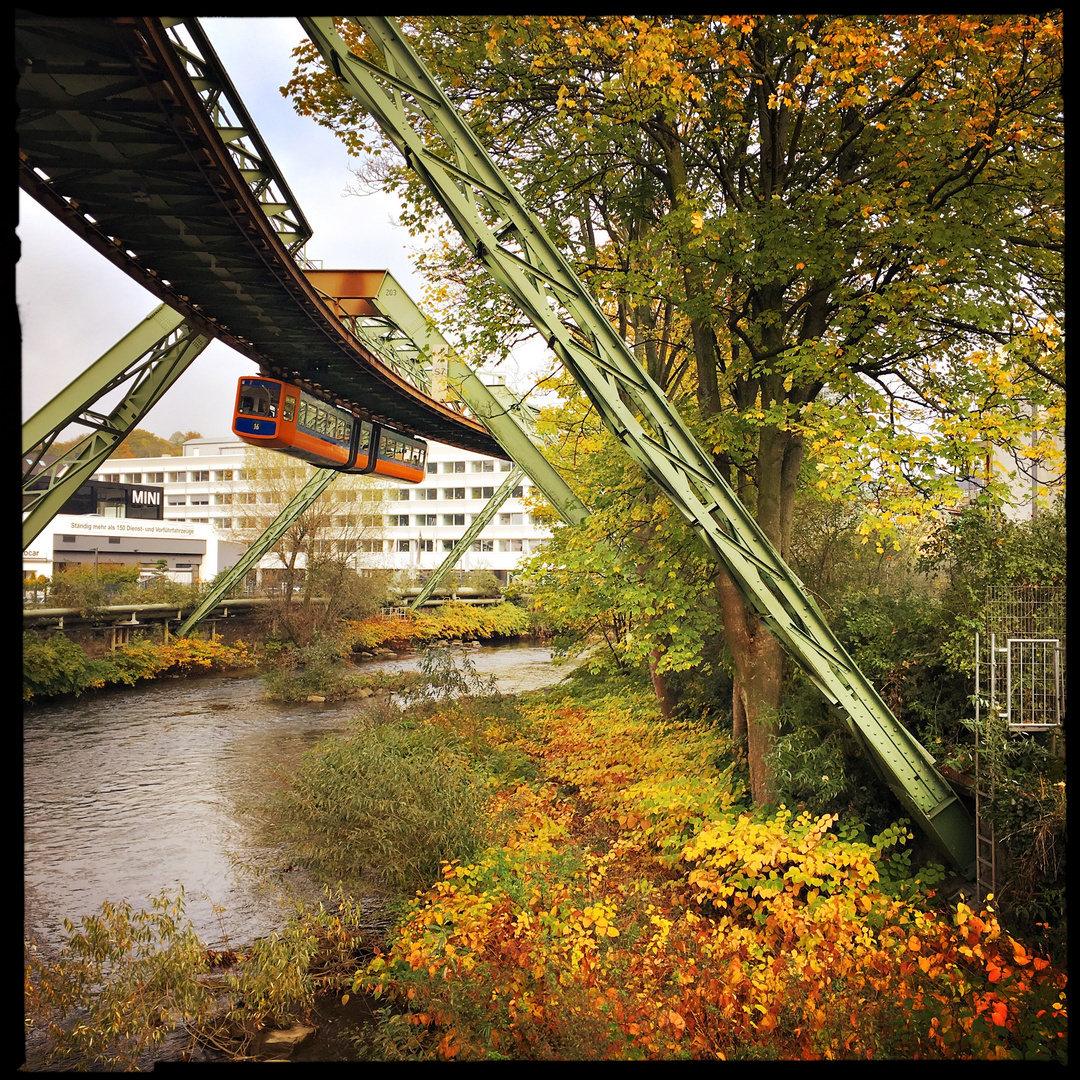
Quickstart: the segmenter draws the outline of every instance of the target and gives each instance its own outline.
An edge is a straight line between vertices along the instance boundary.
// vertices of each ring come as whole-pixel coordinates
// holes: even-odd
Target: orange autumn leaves
[[[589,709],[560,706],[550,701],[525,705],[526,726],[515,742],[538,762],[541,781],[500,784],[489,808],[503,838],[472,865],[448,864],[440,881],[413,901],[388,946],[357,979],[357,987],[393,1003],[383,1020],[390,1055],[444,1058],[650,1059],[701,1058],[1061,1057],[1067,1046],[1066,977],[1003,932],[994,915],[959,904],[952,912],[888,895],[879,873],[889,842],[857,843],[839,837],[834,819],[781,811],[770,817],[739,812],[739,785],[718,765],[731,753],[723,733],[697,725],[664,725],[627,701],[607,700]]]

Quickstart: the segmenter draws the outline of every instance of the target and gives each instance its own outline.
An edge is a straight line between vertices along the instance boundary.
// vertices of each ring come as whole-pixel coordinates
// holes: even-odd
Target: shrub
[[[334,642],[318,641],[310,645],[295,648],[285,647],[275,650],[263,673],[264,684],[269,697],[282,701],[303,701],[313,694],[335,700],[346,697],[358,681],[344,661],[344,648]]]
[[[82,917],[78,926],[65,919],[67,939],[55,958],[43,959],[33,942],[25,942],[25,1000],[27,1029],[37,1029],[47,1041],[44,1067],[66,1062],[80,1069],[131,1070],[152,1067],[157,1052],[174,1032],[188,1035],[183,1056],[187,1059],[200,1043],[240,1059],[248,1056],[264,1029],[308,1019],[320,990],[345,984],[354,968],[359,948],[367,948],[361,908],[340,897],[327,909],[322,903],[299,907],[283,926],[244,949],[207,949],[184,914],[183,888],[174,895],[166,891],[150,899],[150,910],[134,910],[128,902],[105,902],[96,914]]]
[[[30,630],[23,633],[23,701],[29,701],[34,698],[71,693],[79,695],[88,689],[103,686],[115,676],[116,668],[107,661],[90,659],[79,645],[69,640],[62,632],[58,631],[44,641]]]
[[[902,821],[867,841],[838,825],[834,815],[744,812],[732,770],[717,768],[729,751],[715,729],[664,723],[636,709],[628,696],[586,706],[562,690],[525,699],[522,710],[534,723],[516,736],[540,759],[544,781],[505,787],[493,799],[506,813],[505,836],[471,862],[446,865],[438,882],[409,902],[389,942],[356,977],[355,987],[384,999],[375,1046],[383,1058],[404,1059],[919,1059],[926,1058],[1067,1060],[1066,974],[1004,933],[992,912],[927,908],[936,875],[911,875],[898,851],[912,836]]]
[[[410,612],[404,619],[379,616],[344,623],[346,639],[354,651],[455,639],[487,639],[518,636],[530,632],[529,615],[521,608],[509,603],[486,606],[452,603],[418,612]]]
[[[179,638],[166,643],[158,643],[142,638],[136,638],[116,650],[107,658],[91,659],[78,644],[70,641],[59,630],[45,642],[27,630],[23,640],[23,699],[28,702],[34,698],[69,693],[80,694],[86,690],[116,683],[131,685],[141,679],[150,679],[171,671],[186,674],[198,669],[221,670],[253,664],[246,646],[241,640],[229,646],[218,639]]]
[[[284,836],[296,845],[298,858],[328,883],[358,886],[365,869],[395,892],[410,893],[435,881],[442,861],[471,858],[486,839],[488,789],[483,779],[472,770],[452,735],[431,726],[407,729],[393,723],[368,726],[355,722],[347,735],[332,737],[304,755],[298,771],[270,802]]]

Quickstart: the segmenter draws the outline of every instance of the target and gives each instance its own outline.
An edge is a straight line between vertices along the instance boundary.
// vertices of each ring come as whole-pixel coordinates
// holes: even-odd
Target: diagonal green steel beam
[[[472,414],[487,428],[513,460],[530,478],[552,506],[568,524],[580,524],[588,515],[588,510],[534,444],[528,430],[531,424],[526,408],[516,400],[507,402],[500,399],[455,352],[432,321],[425,316],[388,272],[371,302],[425,353],[430,356],[433,373],[445,369],[446,381],[452,391],[465,402]]]
[[[491,521],[497,511],[505,502],[524,474],[523,468],[515,466],[462,536],[444,561],[434,571],[417,596],[409,603],[412,609],[417,609],[430,597],[447,573],[454,567],[486,525]]]
[[[91,476],[179,378],[211,340],[167,306],[161,305],[23,425],[23,548],[28,547],[71,496]],[[73,422],[92,428],[93,432],[44,468],[38,468],[63,429]],[[94,412],[91,406],[109,393],[130,381],[131,385],[122,401],[106,416]]]
[[[647,376],[566,261],[427,70],[393,20],[382,16],[353,17],[382,55],[385,70],[353,55],[336,31],[332,17],[299,19],[344,89],[371,114],[436,197],[476,257],[534,323],[628,453],[667,494],[710,551],[724,564],[746,601],[830,700],[844,710],[894,793],[925,832],[957,868],[967,870],[974,862],[974,829],[970,816],[927,752],[898,721],[843,648],[803,586],[738,499],[661,390]],[[445,150],[438,154],[428,146],[417,128],[433,129]]]
[[[187,636],[228,594],[233,587],[244,579],[246,575],[286,532],[294,520],[310,506],[339,474],[335,469],[319,469],[308,480],[234,566],[216,578],[210,590],[191,613],[176,630],[176,637]]]

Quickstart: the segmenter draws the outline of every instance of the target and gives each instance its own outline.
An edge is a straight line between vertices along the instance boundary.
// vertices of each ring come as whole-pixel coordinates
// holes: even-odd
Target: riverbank
[[[903,821],[872,837],[833,816],[749,809],[742,763],[724,731],[706,724],[663,722],[646,687],[590,683],[586,678],[520,698],[514,711],[496,716],[432,714],[424,723],[467,740],[481,773],[502,762],[488,812],[490,840],[477,854],[445,863],[437,881],[412,899],[383,946],[353,980],[352,989],[382,1002],[368,1046],[375,1060],[902,1059],[1067,1060],[1066,972],[1004,931],[993,913],[938,895],[940,868],[912,866],[906,846],[912,837]]]
[[[52,964],[68,939],[64,918],[81,928],[83,918],[126,899],[136,911],[162,891],[184,887],[184,917],[208,951],[248,953],[259,942],[282,941],[290,964],[305,953],[287,927],[296,901],[317,905],[324,894],[284,841],[261,833],[261,805],[322,741],[347,732],[355,725],[384,725],[399,716],[397,700],[382,694],[364,701],[278,703],[267,698],[263,679],[252,670],[164,680],[32,703],[23,719],[23,856],[24,938],[37,942],[36,956]],[[551,666],[551,649],[539,644],[516,641],[435,651],[466,661],[484,678],[496,680],[504,696],[560,680],[565,668]],[[390,660],[355,665],[358,673],[396,678],[420,666],[423,650]],[[373,900],[355,922],[384,927],[381,906]],[[330,1020],[321,1012],[315,1044],[296,1053],[322,1053]],[[162,1048],[168,1060],[178,1060],[185,1041],[179,1034]],[[242,995],[249,1003],[260,1000],[257,987]],[[138,1021],[121,1000],[126,1017]],[[355,1012],[355,997],[344,1013]]]
[[[165,643],[136,638],[102,656],[93,657],[59,630],[46,638],[27,630],[23,636],[23,703],[67,695],[77,696],[110,686],[130,686],[142,681],[249,669],[266,660],[267,644],[240,640],[228,644],[216,637],[174,638]],[[438,642],[458,640],[489,642],[512,640],[530,633],[529,613],[515,605],[507,603],[483,607],[453,603],[418,613],[407,612],[397,617],[376,616],[363,620],[345,622],[331,647],[338,655],[364,659]],[[271,655],[279,655],[283,647],[279,642],[271,650]]]

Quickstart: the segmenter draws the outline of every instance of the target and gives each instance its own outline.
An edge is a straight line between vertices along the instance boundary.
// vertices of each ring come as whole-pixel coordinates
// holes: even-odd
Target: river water
[[[267,847],[257,836],[248,808],[276,787],[280,766],[288,767],[326,735],[343,730],[358,710],[358,702],[282,704],[265,701],[261,680],[251,676],[212,676],[150,683],[24,709],[24,934],[49,953],[66,938],[62,920],[95,913],[103,902],[127,900],[134,909],[149,908],[148,897],[184,887],[186,914],[207,946],[242,945],[280,925],[287,915],[278,898],[283,891],[317,896],[300,871],[290,868],[288,852]],[[494,674],[505,694],[557,683],[565,670],[551,665],[548,648],[527,644],[468,649],[477,673]],[[416,654],[356,666],[360,670],[392,671],[417,668]]]

